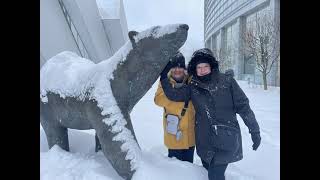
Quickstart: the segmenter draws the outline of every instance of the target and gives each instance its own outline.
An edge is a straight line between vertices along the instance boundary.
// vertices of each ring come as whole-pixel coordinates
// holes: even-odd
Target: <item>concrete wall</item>
[[[90,60],[97,63],[110,57],[128,40],[128,32],[126,19],[122,0],[120,0],[119,15],[120,18],[111,20],[102,20],[97,4],[95,0],[61,0],[76,30],[80,37],[74,36],[69,27],[67,21],[59,3],[59,0],[40,0],[40,67],[49,59],[53,56],[63,51],[71,51],[81,55],[77,45],[81,40],[88,54]]]
[[[112,52],[115,53],[125,42],[124,35],[123,37],[123,32],[121,31],[121,27],[120,20],[118,19],[104,19],[102,20],[104,27],[105,31],[109,40],[109,41],[111,48]]]
[[[57,0],[41,0],[40,3],[40,55],[41,53],[40,59],[40,63],[41,67],[46,60],[63,51],[68,50],[77,53],[79,56],[80,54],[76,44],[71,32],[69,28],[59,4]]]
[[[128,31],[126,18],[123,5],[122,0],[120,0],[119,6],[119,14],[112,18],[103,18],[102,21],[106,34],[106,35],[108,39],[113,53],[115,53],[125,42],[129,40],[128,35]]]
[[[128,33],[128,29],[126,17],[123,3],[123,0],[120,0],[120,20],[121,28],[123,36],[123,38],[125,42],[129,40]]]
[[[41,50],[40,52],[40,70],[42,66],[42,65],[46,62],[46,60],[41,53]]]
[[[107,39],[98,9],[96,1],[88,0],[63,0],[64,4],[65,4],[66,8],[70,14],[70,16],[80,35],[84,43],[90,57],[92,61],[96,62],[96,63],[108,58],[112,55],[112,51]]]

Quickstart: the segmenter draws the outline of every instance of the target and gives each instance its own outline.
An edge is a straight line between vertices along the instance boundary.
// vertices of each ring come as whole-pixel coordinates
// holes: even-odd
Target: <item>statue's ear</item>
[[[136,43],[134,37],[139,34],[138,32],[134,31],[130,31],[128,34],[130,40],[134,48],[136,45]]]

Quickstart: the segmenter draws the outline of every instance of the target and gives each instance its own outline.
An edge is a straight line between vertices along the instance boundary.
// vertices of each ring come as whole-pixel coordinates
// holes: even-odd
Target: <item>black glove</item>
[[[163,70],[160,74],[160,80],[167,78],[167,75],[170,70],[172,65],[171,62],[172,61],[169,61],[165,68]]]
[[[257,150],[257,149],[259,146],[261,142],[261,140],[260,133],[251,133],[251,138],[253,142],[252,148],[254,149],[252,150]]]

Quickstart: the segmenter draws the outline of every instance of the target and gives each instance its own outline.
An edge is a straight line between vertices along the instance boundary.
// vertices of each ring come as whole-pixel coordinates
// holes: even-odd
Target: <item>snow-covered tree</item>
[[[221,72],[223,72],[228,69],[232,68],[233,63],[232,62],[232,56],[234,52],[236,51],[231,48],[227,47],[225,51],[220,47],[218,48],[213,50],[214,55],[217,59],[219,62],[219,68]]]
[[[276,62],[280,60],[280,47],[279,49],[280,40],[279,36],[280,30],[280,24],[274,21],[274,17],[270,10],[260,14],[256,14],[252,23],[247,29],[244,36],[244,40],[245,44],[244,49],[246,54],[250,57],[250,56],[255,59],[256,67],[262,74],[264,89],[267,90],[267,77],[273,67],[276,63]]]

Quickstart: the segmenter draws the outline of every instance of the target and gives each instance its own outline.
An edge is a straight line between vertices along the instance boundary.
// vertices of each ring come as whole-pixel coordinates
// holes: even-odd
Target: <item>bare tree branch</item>
[[[255,58],[256,65],[256,69],[263,73],[263,77],[265,77],[270,73],[275,63],[279,60],[280,54],[279,42],[280,24],[274,21],[274,18],[271,12],[267,11],[262,12],[256,13],[255,17],[253,17],[253,22],[251,20],[248,28],[243,37],[244,39],[244,45],[243,49],[245,53]],[[264,82],[267,79],[263,78]],[[263,83],[266,84],[266,82]]]

